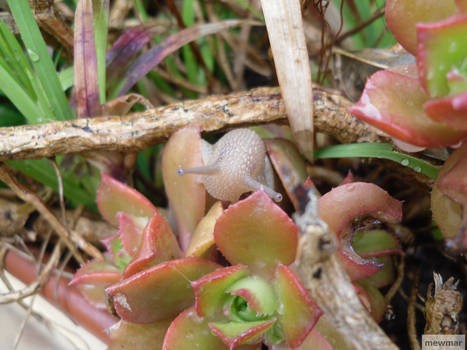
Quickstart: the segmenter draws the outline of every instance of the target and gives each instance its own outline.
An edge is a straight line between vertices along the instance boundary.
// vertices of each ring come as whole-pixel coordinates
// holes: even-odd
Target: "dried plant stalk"
[[[360,302],[347,274],[338,261],[336,253],[337,242],[334,233],[330,232],[326,224],[319,218],[317,206],[317,196],[311,191],[307,192],[302,188],[301,195],[301,203],[306,203],[306,195],[309,199],[308,203],[301,206],[304,210],[303,214],[296,217],[296,221],[302,233],[299,243],[299,251],[296,263],[296,269],[302,281],[313,299],[329,318],[336,330],[340,332],[349,345],[356,349],[393,350],[399,349],[388,337],[371,317]]]
[[[433,286],[431,283],[428,289],[425,309],[426,317],[425,334],[459,334],[459,314],[462,310],[463,302],[463,298],[462,294],[458,289],[459,280],[457,281],[452,277],[448,278],[444,283],[441,275],[437,273],[433,273],[435,288],[434,295],[432,295],[432,290]]]
[[[0,305],[18,301],[30,296],[38,292],[42,287],[49,279],[53,270],[58,263],[61,253],[61,246],[60,241],[55,244],[54,249],[50,258],[39,275],[36,280],[22,289],[9,292],[5,294],[0,294]]]
[[[184,126],[197,125],[204,131],[215,131],[247,125],[274,122],[285,122],[286,116],[284,105],[278,88],[258,88],[250,91],[218,96],[210,96],[203,99],[182,102],[120,117],[101,117],[33,125],[0,128],[0,161],[11,159],[27,159],[49,157],[57,155],[101,150],[122,151],[137,151],[167,139],[172,133]],[[316,129],[333,136],[342,143],[361,142],[386,142],[387,138],[380,136],[377,130],[351,115],[347,110],[351,103],[338,92],[315,86],[313,99],[315,116],[314,121]]]
[[[309,160],[313,160],[313,147],[314,143],[313,130],[313,96],[309,57],[307,50],[302,17],[300,0],[260,0],[263,10],[277,74],[289,119],[290,124],[299,148]]]
[[[75,230],[67,230],[58,220],[40,199],[17,181],[11,173],[11,169],[3,163],[0,167],[0,180],[10,187],[17,195],[21,199],[33,205],[42,216],[46,219],[57,234],[63,241],[73,254],[79,263],[84,263],[84,260],[75,247],[78,246],[91,256],[98,259],[103,259],[102,255],[98,249],[86,241]]]

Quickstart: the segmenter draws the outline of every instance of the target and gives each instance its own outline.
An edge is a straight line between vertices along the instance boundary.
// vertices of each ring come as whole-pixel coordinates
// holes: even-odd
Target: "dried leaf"
[[[76,105],[78,118],[91,117],[101,114],[99,95],[97,60],[94,36],[93,7],[93,0],[79,0],[75,13],[74,46],[74,84],[76,96]]]
[[[119,86],[121,87],[118,92],[119,97],[123,95],[140,79],[144,76],[157,65],[166,57],[174,52],[184,45],[193,41],[203,36],[216,33],[222,30],[245,23],[244,21],[238,20],[229,20],[221,22],[197,25],[190,27],[168,37],[160,44],[147,51],[135,60],[125,73]]]
[[[310,65],[305,38],[301,10],[301,4],[299,0],[260,0],[264,14],[278,79],[286,108],[290,125],[300,150],[305,154],[308,159],[312,160],[314,140],[313,131],[313,98]]]

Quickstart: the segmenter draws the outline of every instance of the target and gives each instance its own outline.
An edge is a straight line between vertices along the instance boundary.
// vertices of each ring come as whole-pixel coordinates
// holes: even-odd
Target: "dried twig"
[[[61,245],[59,240],[55,245],[53,252],[50,257],[50,258],[39,275],[35,281],[22,289],[4,294],[0,294],[0,304],[5,304],[21,300],[38,292],[43,285],[48,281],[54,268],[58,262],[61,254]]]
[[[244,92],[220,96],[210,96],[201,100],[187,101],[153,109],[120,117],[99,117],[91,119],[83,118],[78,120],[23,126],[0,128],[0,160],[51,157],[56,155],[101,150],[126,151],[136,151],[165,140],[174,132],[182,127],[190,125],[199,125],[202,131],[216,131],[239,126],[272,122],[286,122],[286,113],[278,88],[260,88]],[[314,120],[317,130],[333,136],[343,143],[389,141],[374,128],[352,116],[347,110],[351,103],[338,92],[315,86],[313,99],[314,105]]]
[[[412,350],[421,350],[421,348],[417,338],[416,321],[416,309],[415,309],[419,278],[420,270],[417,270],[413,282],[409,300],[407,314],[407,328],[410,346]]]
[[[103,259],[102,255],[99,250],[87,242],[76,232],[72,230],[69,232],[57,219],[41,200],[34,194],[28,190],[15,179],[8,165],[2,164],[0,167],[0,179],[6,184],[23,200],[33,205],[49,223],[57,234],[59,235],[65,244],[73,253],[78,262],[83,263],[84,260],[75,247],[74,243],[94,258]]]
[[[405,259],[403,255],[400,258],[399,264],[397,266],[397,277],[396,279],[388,291],[385,296],[385,300],[387,304],[389,304],[394,296],[396,294],[400,287],[404,278]]]
[[[335,327],[351,347],[356,349],[393,350],[398,349],[375,322],[360,302],[348,276],[339,263],[335,252],[337,245],[335,234],[330,232],[326,224],[319,218],[317,206],[317,197],[312,191],[308,192],[303,188],[299,188],[296,192],[304,212],[295,219],[302,233],[299,243],[299,251],[296,266],[299,276],[313,299],[324,312]]]
[[[463,299],[462,293],[457,290],[459,281],[455,281],[454,277],[450,277],[444,284],[440,274],[434,272],[435,291],[433,296],[432,293],[432,284],[428,287],[426,305],[425,309],[426,317],[425,334],[457,334],[459,331],[459,313],[462,311]]]

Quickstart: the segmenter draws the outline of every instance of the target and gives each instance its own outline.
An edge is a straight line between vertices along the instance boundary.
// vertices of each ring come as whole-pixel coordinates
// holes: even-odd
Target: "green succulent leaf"
[[[269,283],[263,279],[257,276],[249,276],[239,280],[231,285],[226,291],[231,294],[238,297],[233,299],[235,300],[244,299],[248,305],[246,314],[243,310],[244,307],[242,303],[238,305],[239,307],[233,303],[231,309],[241,320],[243,315],[248,316],[254,312],[254,316],[257,318],[266,315],[272,315],[277,307],[277,299],[273,289]]]

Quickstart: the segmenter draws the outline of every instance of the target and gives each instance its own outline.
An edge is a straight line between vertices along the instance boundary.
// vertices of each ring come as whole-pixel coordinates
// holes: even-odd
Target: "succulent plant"
[[[428,147],[459,147],[467,139],[467,18],[465,0],[434,1],[387,0],[386,5],[386,15],[388,26],[402,46],[415,56],[417,64],[377,72],[368,80],[360,100],[350,109],[351,113],[386,132],[397,140],[396,144],[405,149],[419,150]],[[466,208],[467,196],[465,164],[465,151],[460,150],[451,156],[457,160],[449,160],[443,169],[451,168],[449,178],[445,179],[448,171],[441,171],[435,185],[432,195],[432,211],[443,235],[447,238],[458,237],[454,240],[461,251],[467,249],[466,241],[467,233],[467,221]],[[454,183],[457,190],[452,191]]]

